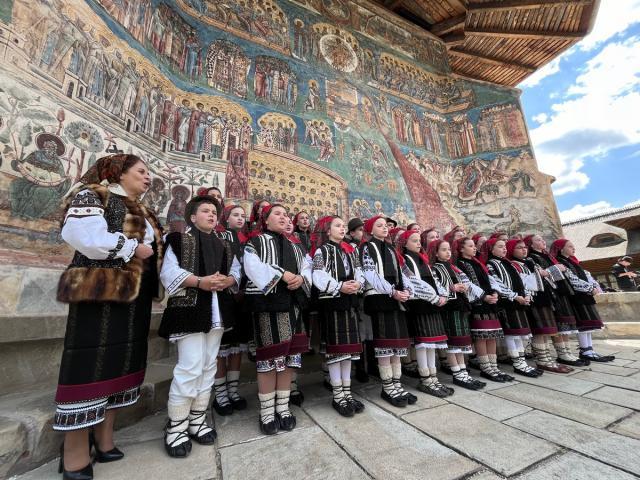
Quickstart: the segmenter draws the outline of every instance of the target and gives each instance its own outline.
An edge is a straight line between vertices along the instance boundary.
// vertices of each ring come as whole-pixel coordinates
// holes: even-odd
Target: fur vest
[[[70,265],[63,273],[59,281],[57,295],[58,301],[66,303],[89,302],[107,302],[130,303],[138,297],[145,266],[145,261],[134,256],[128,262],[114,258],[115,254],[104,260],[93,260],[76,251]],[[146,227],[145,219],[153,226],[155,239],[154,254],[147,262],[148,273],[152,274],[154,284],[159,285],[155,297],[160,300],[164,293],[158,282],[158,274],[162,261],[162,230],[155,216],[140,203],[123,196],[112,194],[106,186],[99,183],[80,187],[69,195],[64,205],[65,214],[84,208],[98,208],[102,210],[110,232],[120,232],[130,239],[137,239],[140,243],[144,239]],[[83,190],[90,190],[84,195],[77,195]]]

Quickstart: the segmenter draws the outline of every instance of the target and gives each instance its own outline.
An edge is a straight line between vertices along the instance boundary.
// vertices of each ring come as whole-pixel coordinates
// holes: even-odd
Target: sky
[[[640,0],[601,0],[593,31],[581,41],[523,81],[518,87],[523,91],[521,99],[539,169],[557,178],[552,187],[563,222],[640,202]]]

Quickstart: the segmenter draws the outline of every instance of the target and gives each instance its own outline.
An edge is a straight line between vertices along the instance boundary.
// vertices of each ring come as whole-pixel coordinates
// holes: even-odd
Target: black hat
[[[625,261],[631,263],[633,262],[633,258],[630,256],[626,256],[626,255],[622,257],[617,261],[620,262]]]
[[[394,227],[397,227],[398,223],[397,221],[390,217],[388,217],[385,219],[387,223],[390,222],[394,224]]]
[[[359,227],[364,226],[364,222],[359,218],[357,217],[349,220],[348,225],[348,232],[350,232],[354,231],[359,228]]]

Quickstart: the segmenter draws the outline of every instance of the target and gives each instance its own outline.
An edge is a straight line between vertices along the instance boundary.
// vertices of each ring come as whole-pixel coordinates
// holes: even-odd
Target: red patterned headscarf
[[[119,183],[121,177],[125,170],[140,162],[144,162],[140,157],[130,154],[113,154],[101,158],[91,167],[87,171],[80,179],[80,182],[86,185],[94,184],[98,184],[105,180],[110,183]]]
[[[564,239],[558,239],[553,242],[549,254],[554,260],[561,252],[561,251],[570,240],[562,238]],[[580,261],[574,256],[567,257],[576,265],[580,265]]]
[[[497,235],[494,238],[493,234],[491,239],[490,237],[482,246],[480,250],[480,259],[482,263],[486,265],[492,250],[498,240]]]
[[[531,234],[526,236],[525,236],[523,241],[524,241],[527,246],[531,251],[532,248],[532,244],[533,238],[537,235],[535,234]],[[558,264],[558,262],[555,257],[550,254],[547,250],[543,250],[542,253],[546,254],[549,258],[552,263],[554,264]]]
[[[432,265],[438,260],[437,253],[440,247],[444,243],[450,243],[443,239],[435,240],[431,242],[428,246],[427,251],[427,255]],[[449,264],[453,270],[453,271],[457,273],[461,273],[461,270],[451,263],[449,259]]]
[[[364,229],[366,233],[370,235],[372,234],[372,230],[375,223],[378,219],[385,219],[386,222],[386,217],[385,217],[381,215],[377,215],[369,219],[364,222]]]
[[[451,244],[452,244],[456,233],[463,230],[461,226],[457,225],[455,226],[454,226],[452,230],[448,232],[444,235],[443,239]]]
[[[416,234],[420,235],[417,231],[407,230],[399,236],[396,245],[396,252],[398,259],[401,264],[405,264],[404,255],[406,246],[409,239],[411,235]],[[423,252],[421,247],[421,250],[418,254],[425,264],[429,265],[429,257]]]

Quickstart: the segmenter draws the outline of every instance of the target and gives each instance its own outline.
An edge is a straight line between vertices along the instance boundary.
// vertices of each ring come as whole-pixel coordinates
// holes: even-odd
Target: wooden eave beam
[[[404,0],[386,0],[384,3],[385,7],[390,10],[393,11],[404,4]]]
[[[433,25],[430,30],[433,34],[438,36],[443,35],[452,31],[458,30],[464,27],[466,18],[466,13],[461,15],[439,22]]]
[[[480,61],[480,62],[506,68],[524,71],[530,74],[536,71],[536,67],[522,64],[493,57],[486,56],[453,48],[449,50],[449,54],[463,58]]]
[[[564,40],[579,39],[583,38],[585,34],[580,32],[562,32],[548,31],[508,30],[496,29],[474,28],[465,28],[465,34],[470,36],[479,37],[517,38],[534,39],[560,39]]]
[[[464,44],[466,39],[464,33],[450,33],[444,35],[440,37],[445,44],[447,48],[450,48]]]
[[[470,13],[475,12],[479,13],[484,12],[506,11],[534,9],[547,6],[566,5],[589,5],[593,3],[593,0],[506,0],[504,1],[494,1],[482,3],[470,3],[467,5],[467,9]]]

